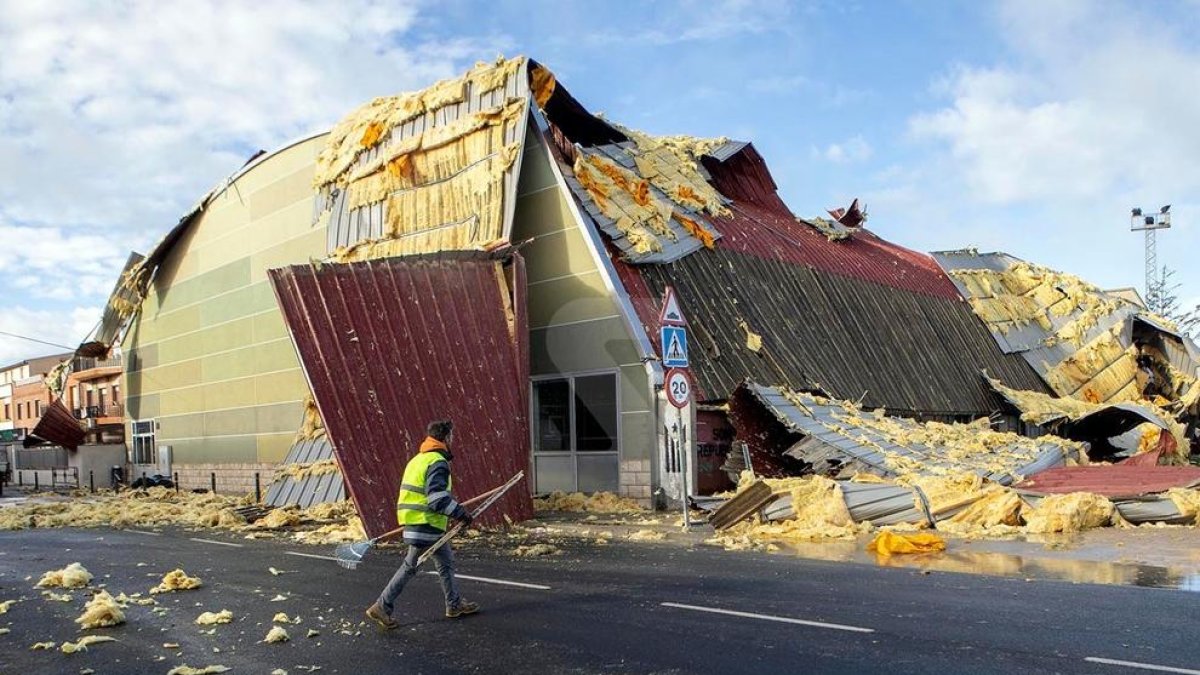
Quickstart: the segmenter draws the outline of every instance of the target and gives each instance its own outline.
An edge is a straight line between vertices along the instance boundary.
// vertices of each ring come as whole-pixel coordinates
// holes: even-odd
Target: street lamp
[[[1170,203],[1161,207],[1158,213],[1145,214],[1140,207],[1136,207],[1131,210],[1131,231],[1143,231],[1145,238],[1145,281],[1146,299],[1148,307],[1151,311],[1159,311],[1161,301],[1159,285],[1156,281],[1157,273],[1156,234],[1157,230],[1170,228],[1171,224]]]

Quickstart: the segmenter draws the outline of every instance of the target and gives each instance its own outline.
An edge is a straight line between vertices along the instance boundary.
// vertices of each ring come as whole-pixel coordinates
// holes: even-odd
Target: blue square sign
[[[662,365],[669,368],[688,368],[688,358],[686,332],[685,328],[674,326],[662,326],[661,331]]]

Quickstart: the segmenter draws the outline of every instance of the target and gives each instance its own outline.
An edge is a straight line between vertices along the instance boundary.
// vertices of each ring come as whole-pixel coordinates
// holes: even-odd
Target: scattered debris
[[[18,600],[9,600],[7,601],[0,602],[0,614],[5,614]]]
[[[198,625],[204,625],[206,626],[220,624],[227,624],[233,621],[233,613],[229,610],[223,610],[219,612],[204,612],[198,616],[194,623]]]
[[[79,624],[83,630],[113,626],[126,622],[124,614],[114,598],[105,590],[101,590],[90,599],[85,606],[84,613],[74,621]]]
[[[320,635],[319,631],[315,629],[309,629],[307,632],[306,637],[309,638],[315,637]]]
[[[93,575],[77,561],[62,569],[46,572],[35,586],[37,588],[50,588],[54,587],[67,588],[81,588],[86,586],[93,580]]]
[[[618,496],[610,492],[597,492],[589,495],[581,493],[567,493],[556,491],[542,498],[534,499],[534,507],[536,511],[550,511],[604,513],[613,513],[636,512],[644,510],[635,500]]]
[[[62,602],[73,602],[73,596],[69,593],[56,593],[52,591],[43,591],[42,596],[48,600]]]
[[[283,594],[277,594],[269,600],[272,602],[279,602],[288,600],[287,596]]]
[[[280,643],[289,641],[290,637],[285,629],[279,626],[273,626],[262,641],[265,643]]]
[[[126,595],[124,592],[115,597],[117,602],[124,606],[131,604],[143,606],[155,605],[157,602],[155,599],[147,597],[142,597],[140,592],[132,595]]]
[[[513,555],[520,557],[535,557],[551,555],[555,555],[561,553],[561,549],[551,544],[541,543],[536,544],[522,545],[513,550]]]
[[[297,624],[301,621],[299,617],[293,619],[289,618],[287,614],[283,612],[280,612],[275,614],[272,620],[274,623],[291,624]]]
[[[660,541],[665,540],[667,536],[665,532],[643,529],[634,532],[628,535],[627,539],[631,541]]]
[[[60,651],[65,654],[72,654],[81,651],[86,651],[89,646],[100,643],[117,641],[114,637],[97,635],[87,635],[74,642],[70,642],[64,641],[60,647]]]
[[[202,580],[194,577],[190,577],[181,569],[175,569],[164,576],[160,584],[151,589],[149,593],[156,594],[181,590],[186,590],[198,588],[202,585]]]
[[[276,529],[294,526],[301,523],[301,518],[297,509],[293,508],[284,508],[280,509],[273,509],[265,516],[253,522],[249,527],[267,529]]]
[[[196,668],[183,664],[168,671],[167,675],[214,675],[227,672],[231,669],[222,665],[211,665],[200,668]]]
[[[43,650],[51,650],[58,646],[56,642],[48,641],[50,642],[40,642],[36,643],[29,648],[34,651]]]

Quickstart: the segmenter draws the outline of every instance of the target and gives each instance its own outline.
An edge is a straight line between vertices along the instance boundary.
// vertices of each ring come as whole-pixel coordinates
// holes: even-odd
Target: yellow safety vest
[[[441,530],[447,530],[449,518],[446,514],[431,512],[426,500],[426,478],[429,467],[440,461],[447,461],[443,455],[435,451],[419,452],[406,465],[397,504],[397,517],[400,525],[429,525]],[[450,481],[448,477],[447,490],[451,488]]]

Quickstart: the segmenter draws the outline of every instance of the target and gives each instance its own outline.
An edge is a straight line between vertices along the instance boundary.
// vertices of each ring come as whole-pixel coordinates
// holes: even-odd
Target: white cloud
[[[70,351],[93,330],[99,320],[101,312],[100,307],[75,307],[65,310],[36,309],[23,305],[5,307],[0,323],[0,331],[11,335],[0,335],[0,367],[31,357]],[[12,335],[21,336],[28,339],[17,338]]]
[[[864,161],[872,156],[872,147],[861,135],[857,135],[840,143],[832,143],[819,152],[820,156],[833,163],[846,164]]]
[[[102,304],[130,250],[148,248],[211,186],[240,167],[253,150],[274,148],[290,139],[327,128],[355,106],[376,96],[419,88],[511,47],[506,37],[438,40],[427,36],[415,2],[306,2],[213,0],[209,2],[44,3],[0,0],[0,251],[0,270],[20,292],[0,299],[0,314],[34,298],[67,310],[75,304]],[[24,303],[23,316],[42,311]],[[65,334],[52,341],[72,343]]]
[[[949,93],[949,105],[914,117],[909,126],[915,138],[943,145],[974,199],[984,203],[1005,204],[1060,198],[1085,199],[1120,193],[1152,199],[1195,192],[1200,186],[1200,135],[1195,132],[1195,119],[1200,118],[1200,52],[1194,42],[1165,23],[1109,5],[1016,2],[1007,4],[1000,15],[1005,34],[1021,56],[1011,64],[957,68],[934,92]]]

